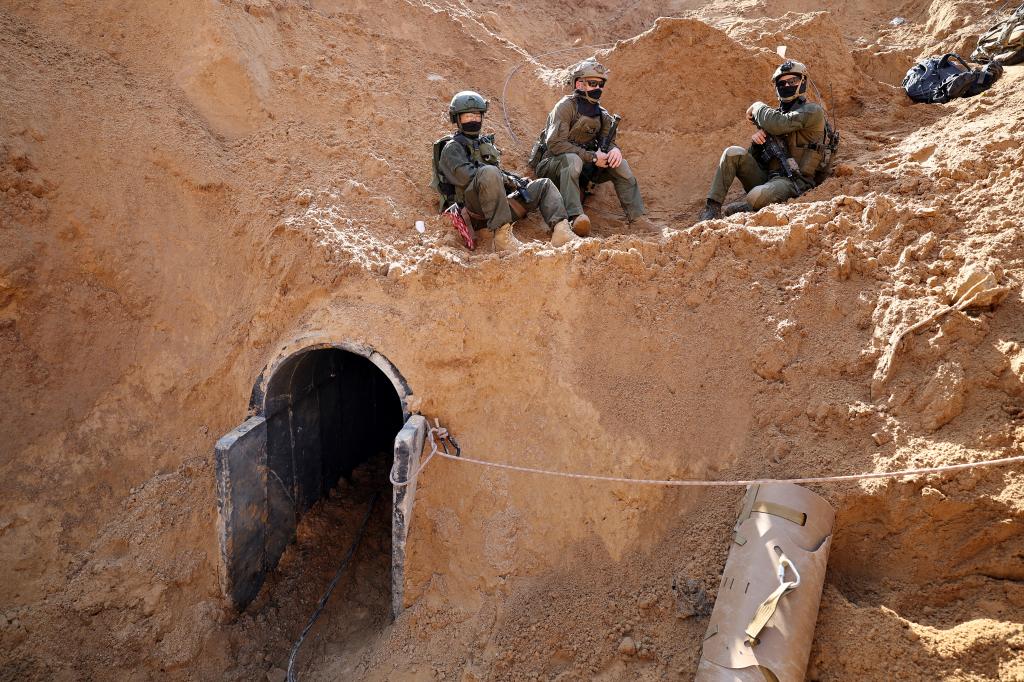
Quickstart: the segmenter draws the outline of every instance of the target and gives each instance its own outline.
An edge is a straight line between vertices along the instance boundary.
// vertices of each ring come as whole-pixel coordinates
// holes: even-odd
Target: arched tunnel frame
[[[363,358],[377,368],[393,387],[401,408],[401,428],[394,437],[392,471],[396,480],[410,482],[406,485],[394,486],[392,512],[391,609],[393,618],[399,614],[403,606],[405,547],[415,494],[416,470],[428,428],[424,417],[409,414],[410,387],[398,369],[385,357],[368,345],[309,337],[301,337],[285,347],[266,365],[253,386],[247,420],[217,441],[215,448],[221,588],[228,603],[241,610],[257,596],[266,576],[276,565],[284,548],[293,540],[295,524],[303,511],[320,497],[300,494],[304,488],[294,481],[288,481],[296,494],[287,496],[294,510],[294,518],[282,533],[272,525],[280,504],[275,504],[272,483],[285,490],[289,488],[268,462],[268,454],[274,451],[274,445],[268,446],[268,435],[275,431],[267,424],[287,406],[289,420],[293,420],[292,395],[276,394],[272,390],[281,372],[294,374],[308,355],[317,351],[336,350]],[[290,447],[295,448],[293,426],[289,421]],[[289,377],[287,386],[291,387],[295,377]]]

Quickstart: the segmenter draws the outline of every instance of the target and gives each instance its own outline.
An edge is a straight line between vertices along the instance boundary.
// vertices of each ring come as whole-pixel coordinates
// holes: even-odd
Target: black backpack
[[[992,62],[982,68],[974,69],[958,54],[949,53],[942,56],[929,58],[917,64],[908,71],[903,81],[903,87],[913,101],[921,103],[945,103],[959,97],[970,97],[988,89],[1002,74],[1002,65],[998,62]]]

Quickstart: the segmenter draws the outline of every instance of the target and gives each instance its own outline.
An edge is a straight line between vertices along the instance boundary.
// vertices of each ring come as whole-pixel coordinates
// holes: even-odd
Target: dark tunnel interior
[[[264,416],[267,424],[267,520],[265,542],[266,570],[273,568],[292,539],[301,516],[334,487],[342,476],[349,476],[356,467],[378,454],[386,453],[389,466],[395,436],[404,423],[401,399],[387,376],[366,357],[334,348],[307,351],[283,363],[272,376],[267,387]]]

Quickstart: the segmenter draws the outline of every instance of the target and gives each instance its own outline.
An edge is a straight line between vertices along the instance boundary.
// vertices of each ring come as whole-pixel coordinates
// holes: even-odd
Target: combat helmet
[[[773,74],[771,79],[774,86],[780,102],[785,103],[790,102],[802,96],[806,93],[808,82],[808,68],[802,63],[791,60],[787,60],[778,67]],[[800,83],[794,88],[780,89],[779,78],[788,75],[800,75]]]
[[[580,79],[598,79],[602,80],[602,86],[589,91],[581,89],[575,89],[576,95],[595,105],[601,96],[604,83],[608,80],[610,71],[594,58],[588,58],[570,68],[568,86],[575,87],[576,81]]]
[[[467,90],[456,93],[451,100],[448,109],[451,123],[458,123],[458,115],[470,112],[478,112],[482,115],[486,113],[489,107],[489,103],[483,96],[476,92]]]
[[[570,72],[569,85],[574,85],[577,80],[588,78],[598,78],[607,82],[611,71],[601,64],[594,58],[588,58],[571,67]]]

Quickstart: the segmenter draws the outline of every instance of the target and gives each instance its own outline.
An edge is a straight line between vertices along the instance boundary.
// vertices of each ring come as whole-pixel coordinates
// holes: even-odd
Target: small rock
[[[679,619],[686,619],[694,616],[701,617],[707,617],[711,612],[714,603],[708,596],[702,584],[696,579],[689,578],[684,580],[676,580],[673,587],[676,592],[677,605],[676,614]]]
[[[622,639],[619,644],[618,649],[619,654],[626,656],[632,656],[636,654],[637,650],[636,644],[632,637],[627,636]]]
[[[877,431],[879,432],[872,433],[871,436],[875,443],[879,446],[883,445],[890,442],[892,440],[892,436],[888,432],[882,431]]]
[[[286,671],[280,668],[274,667],[266,672],[266,678],[268,682],[285,682],[287,675]]]
[[[953,301],[959,303],[968,299],[972,301],[967,308],[978,308],[995,305],[1001,302],[1010,292],[1009,287],[997,285],[995,273],[978,266],[969,266],[962,269],[956,280],[955,289],[952,297]]]
[[[967,389],[965,372],[957,362],[945,362],[939,366],[934,376],[925,387],[917,401],[917,408],[923,419],[925,427],[930,431],[935,431],[958,416],[965,409]]]

